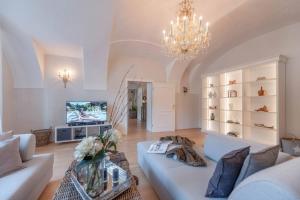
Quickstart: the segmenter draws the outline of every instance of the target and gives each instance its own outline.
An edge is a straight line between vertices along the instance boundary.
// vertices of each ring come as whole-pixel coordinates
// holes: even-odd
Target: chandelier
[[[167,30],[163,30],[163,34],[162,43],[168,55],[177,58],[181,60],[186,60],[191,59],[195,57],[202,51],[208,48],[210,39],[209,28],[209,23],[204,24],[202,16],[197,17],[192,6],[192,0],[183,0],[179,4],[179,8],[176,21],[171,21],[170,26]]]

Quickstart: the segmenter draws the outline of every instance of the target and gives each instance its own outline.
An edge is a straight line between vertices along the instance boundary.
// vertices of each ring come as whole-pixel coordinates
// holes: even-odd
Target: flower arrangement
[[[95,197],[100,194],[104,190],[103,185],[103,180],[101,172],[105,167],[105,158],[107,153],[112,151],[116,151],[117,147],[117,144],[119,140],[120,136],[119,132],[114,129],[106,130],[103,134],[100,134],[96,137],[88,137],[84,139],[77,145],[75,149],[74,156],[77,162],[76,168],[77,178],[82,184],[85,190],[91,197]]]
[[[120,133],[115,129],[110,129],[101,134],[99,134],[98,137],[89,137],[85,138],[76,146],[74,154],[75,159],[79,162],[86,161],[93,161],[103,158],[106,153],[109,152],[116,151],[117,149],[117,144],[119,140],[120,136]]]

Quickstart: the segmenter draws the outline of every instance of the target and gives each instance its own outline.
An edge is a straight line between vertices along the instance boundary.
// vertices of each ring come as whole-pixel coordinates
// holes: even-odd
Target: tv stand
[[[69,126],[70,125],[59,126],[55,127],[55,143],[59,143],[70,142],[80,141],[84,138],[91,136],[96,136],[104,132],[109,129],[111,129],[111,125],[108,123],[104,123],[102,124],[86,125],[88,124],[83,125]]]

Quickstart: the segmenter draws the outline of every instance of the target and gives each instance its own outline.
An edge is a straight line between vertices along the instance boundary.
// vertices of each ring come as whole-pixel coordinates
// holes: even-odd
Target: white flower
[[[114,142],[116,145],[121,137],[121,134],[120,133],[117,129],[113,129],[112,131],[111,129],[111,134],[109,138],[109,141]]]
[[[87,156],[89,156],[94,157],[101,149],[102,148],[100,144],[96,142],[96,137],[87,137],[89,138],[84,138],[76,147],[75,149],[74,156],[77,161],[81,161],[82,160]]]

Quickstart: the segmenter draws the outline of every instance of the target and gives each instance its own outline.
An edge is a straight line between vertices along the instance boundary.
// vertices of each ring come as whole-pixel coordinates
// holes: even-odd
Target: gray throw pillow
[[[206,197],[215,198],[225,198],[229,196],[233,189],[236,181],[239,175],[244,162],[244,161],[248,155],[250,150],[250,147],[245,147],[247,148],[243,148],[232,151],[223,156],[218,162],[215,170],[214,173],[209,182],[206,194]]]
[[[270,147],[258,152],[254,153],[250,153],[247,157],[243,165],[242,169],[238,178],[235,184],[235,187],[246,178],[251,175],[259,171],[272,166],[275,164],[278,156],[280,148],[278,144],[277,146]]]
[[[22,162],[19,151],[20,138],[18,137],[14,138],[12,138],[4,141],[0,141],[0,177],[8,173],[18,169],[22,167]]]

